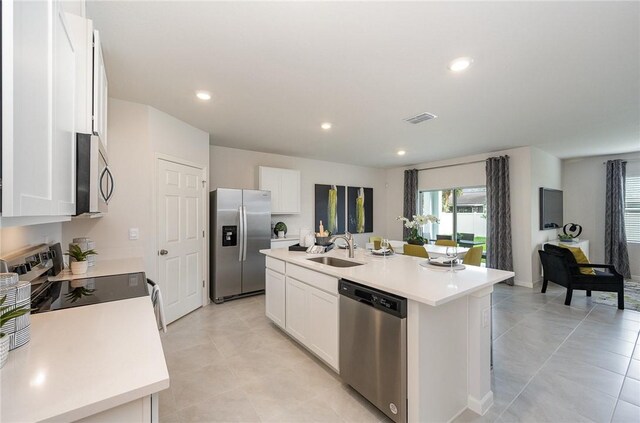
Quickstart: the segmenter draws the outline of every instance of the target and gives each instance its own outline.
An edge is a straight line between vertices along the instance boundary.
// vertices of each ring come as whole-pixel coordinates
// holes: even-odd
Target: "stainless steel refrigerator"
[[[211,268],[210,283],[210,297],[214,302],[219,303],[231,298],[260,293],[265,290],[265,258],[258,250],[270,248],[271,230],[271,195],[270,191],[230,189],[220,188],[210,192],[211,227],[210,242]]]

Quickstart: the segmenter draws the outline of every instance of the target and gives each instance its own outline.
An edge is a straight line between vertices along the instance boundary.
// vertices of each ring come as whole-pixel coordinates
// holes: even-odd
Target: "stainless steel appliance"
[[[270,248],[271,193],[267,191],[218,188],[210,193],[210,207],[211,213],[210,226],[211,230],[210,243],[211,264],[210,287],[210,296],[214,302],[219,303],[231,298],[264,292],[265,285],[265,260],[258,250]]]
[[[31,298],[32,313],[39,313],[63,309],[144,296],[149,295],[146,278],[144,271],[136,273],[113,275],[89,278],[59,281],[46,281],[37,287],[33,287]]]
[[[76,176],[76,215],[78,215],[107,212],[109,202],[113,194],[115,182],[108,164],[108,160],[106,152],[98,136],[77,133]]]
[[[340,349],[339,354],[341,379],[355,389],[396,423],[407,421],[407,379],[406,326],[407,299],[346,280],[341,279],[339,283],[340,301]]]

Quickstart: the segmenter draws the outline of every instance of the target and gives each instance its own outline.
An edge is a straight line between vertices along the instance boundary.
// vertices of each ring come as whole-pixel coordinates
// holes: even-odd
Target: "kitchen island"
[[[77,421],[149,422],[157,420],[157,393],[169,387],[169,376],[150,298],[146,296],[31,315],[31,339],[29,343],[11,352],[7,363],[1,371],[0,422]]]
[[[334,250],[320,256],[337,258],[360,264],[352,267],[337,267],[308,260],[319,256],[282,249],[261,251],[266,256],[266,316],[340,374],[338,325],[340,318],[338,295],[338,279],[344,279],[387,292],[407,299],[407,413],[409,422],[433,421],[448,422],[467,408],[483,415],[493,403],[490,379],[491,329],[491,296],[493,285],[514,276],[512,272],[468,266],[463,270],[452,272],[447,269],[424,266],[425,258],[397,255],[389,257],[378,257],[358,248],[354,258],[349,258],[346,251]]]

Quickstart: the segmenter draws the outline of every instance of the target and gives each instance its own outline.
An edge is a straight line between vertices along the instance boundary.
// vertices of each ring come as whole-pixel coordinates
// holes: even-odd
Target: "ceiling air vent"
[[[419,123],[433,119],[435,119],[437,116],[433,114],[426,112],[425,112],[409,118],[403,119],[407,122],[413,124],[419,124]]]

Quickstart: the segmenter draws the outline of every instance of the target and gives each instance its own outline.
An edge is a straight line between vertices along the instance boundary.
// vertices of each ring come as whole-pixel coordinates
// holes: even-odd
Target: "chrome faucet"
[[[353,258],[355,257],[354,252],[354,241],[352,233],[346,232],[345,235],[335,235],[330,238],[329,242],[333,242],[337,239],[342,239],[346,241],[348,246],[349,254],[349,258]]]

